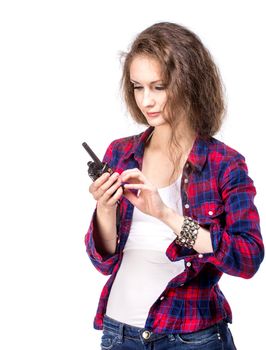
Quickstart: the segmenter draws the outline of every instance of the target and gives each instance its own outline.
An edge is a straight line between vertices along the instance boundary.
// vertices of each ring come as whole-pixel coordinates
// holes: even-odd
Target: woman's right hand
[[[112,211],[116,208],[117,204],[115,203],[119,200],[123,193],[123,189],[121,185],[122,183],[120,179],[118,180],[120,174],[116,172],[111,175],[107,172],[105,172],[96,180],[89,186],[89,191],[97,202],[97,206],[100,207],[106,211]]]

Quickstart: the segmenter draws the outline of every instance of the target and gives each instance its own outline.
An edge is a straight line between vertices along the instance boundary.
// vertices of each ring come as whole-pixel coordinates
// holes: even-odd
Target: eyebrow
[[[162,79],[158,80],[157,80],[150,83],[151,84],[153,84],[158,82],[162,82]],[[132,83],[133,82],[139,84],[141,84],[139,82],[135,81],[132,79],[130,79]]]

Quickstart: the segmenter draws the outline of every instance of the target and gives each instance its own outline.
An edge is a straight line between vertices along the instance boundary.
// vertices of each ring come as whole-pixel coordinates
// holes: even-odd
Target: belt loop
[[[118,342],[118,344],[122,344],[124,339],[124,325],[121,321],[121,323],[119,323],[118,338],[117,344]]]
[[[216,323],[216,327],[217,333],[220,333],[220,322],[222,321],[220,321]]]
[[[169,342],[175,341],[176,338],[174,334],[168,334],[168,338]]]

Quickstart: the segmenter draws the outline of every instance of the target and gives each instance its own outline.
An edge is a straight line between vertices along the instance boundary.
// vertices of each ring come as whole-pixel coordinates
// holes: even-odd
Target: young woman
[[[249,279],[256,273],[265,255],[260,230],[258,211],[254,205],[255,187],[249,175],[244,156],[212,136],[221,128],[224,112],[223,92],[220,76],[210,54],[197,36],[185,27],[167,22],[154,24],[139,34],[132,44],[129,52],[123,55],[124,60],[121,85],[127,107],[135,122],[148,126],[143,133],[114,140],[109,146],[103,159],[114,170],[114,174],[105,173],[90,185],[89,191],[97,202],[85,240],[87,251],[92,262],[101,273],[111,276],[102,291],[94,324],[95,329],[103,329],[101,349],[152,349],[161,350],[182,349],[227,350],[236,349],[228,324],[232,322],[231,308],[217,284],[223,273]]]

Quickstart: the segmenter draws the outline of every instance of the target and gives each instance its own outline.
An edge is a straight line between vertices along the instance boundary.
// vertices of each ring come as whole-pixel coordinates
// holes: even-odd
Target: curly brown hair
[[[134,90],[130,78],[130,66],[134,58],[138,55],[144,55],[157,60],[160,64],[162,72],[162,78],[166,87],[167,101],[165,108],[167,109],[166,120],[170,124],[172,131],[171,139],[169,145],[173,142],[178,146],[174,131],[177,127],[181,110],[185,113],[190,128],[198,134],[201,138],[207,139],[214,135],[221,127],[225,111],[224,92],[224,88],[219,71],[209,51],[202,43],[196,34],[185,27],[175,23],[165,22],[160,22],[152,25],[137,35],[130,48],[129,52],[122,52],[120,58],[123,63],[123,71],[120,86],[127,109],[135,121],[139,124],[149,125],[145,117],[137,106],[134,95]]]

